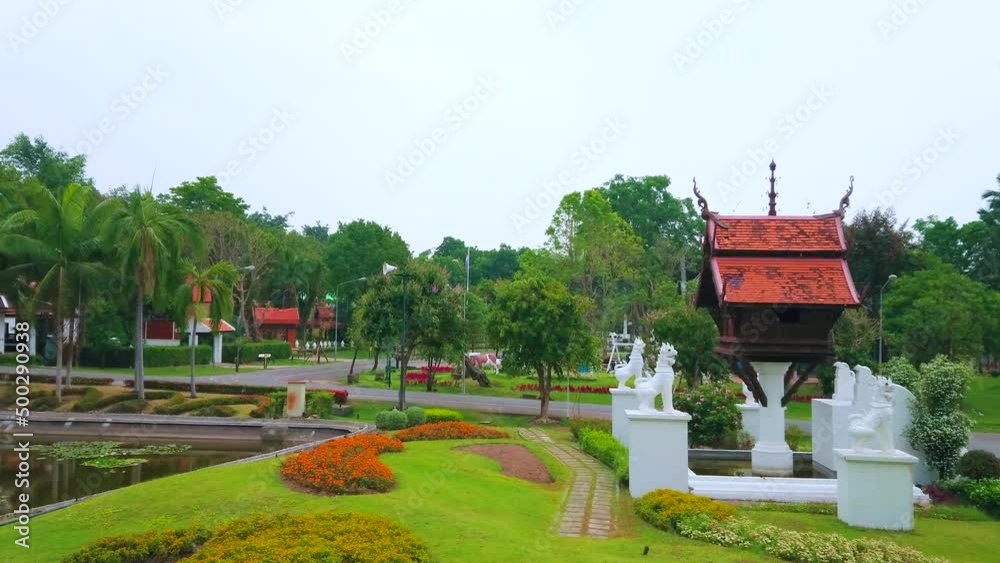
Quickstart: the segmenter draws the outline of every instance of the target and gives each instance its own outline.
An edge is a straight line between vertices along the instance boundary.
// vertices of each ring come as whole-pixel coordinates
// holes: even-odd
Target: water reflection
[[[163,455],[135,456],[147,459],[146,463],[130,467],[118,468],[98,468],[81,465],[84,460],[57,461],[53,459],[40,459],[33,453],[31,460],[30,486],[31,506],[36,507],[111,490],[162,477],[187,472],[287,447],[284,442],[196,442],[180,440],[162,441],[151,440],[143,443],[123,441],[124,447],[141,447],[156,444],[190,444],[192,448],[181,453]],[[19,460],[12,443],[1,443],[0,448],[0,497],[8,499],[7,510],[0,502],[0,513],[6,512],[23,490],[13,488]],[[83,441],[78,437],[47,436],[42,439],[33,439],[32,444],[49,444],[66,441]]]
[[[751,465],[751,460],[689,459],[689,469],[698,475],[713,476],[752,476]],[[793,477],[800,478],[826,478],[826,476],[815,470],[810,460],[795,460],[793,468]]]

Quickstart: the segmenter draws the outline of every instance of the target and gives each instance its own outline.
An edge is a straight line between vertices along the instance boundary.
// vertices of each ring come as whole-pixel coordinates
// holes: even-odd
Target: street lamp
[[[242,325],[241,321],[243,316],[243,312],[245,308],[245,292],[243,288],[243,272],[251,272],[255,270],[255,265],[248,265],[237,269],[240,273],[240,307],[241,311],[236,320],[236,326],[235,330],[236,334],[236,354],[234,359],[235,361],[235,373],[239,372],[241,349],[241,333]]]
[[[879,349],[878,358],[880,366],[883,362],[883,350],[884,346],[883,327],[883,296],[885,288],[893,281],[898,278],[896,274],[890,274],[886,282],[880,287],[879,308]]]
[[[335,296],[335,330],[334,353],[334,360],[337,360],[337,355],[339,347],[339,307],[340,303],[339,298],[339,291],[340,287],[346,284],[357,282],[366,281],[367,277],[359,277],[359,278],[342,282],[335,287],[334,298]]]

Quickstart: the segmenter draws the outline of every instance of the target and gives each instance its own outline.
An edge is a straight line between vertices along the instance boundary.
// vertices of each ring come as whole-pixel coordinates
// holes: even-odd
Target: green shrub
[[[628,482],[629,468],[629,461],[628,450],[609,433],[598,430],[585,428],[580,430],[579,442],[581,449],[613,470],[617,479],[623,484]]]
[[[275,340],[270,341],[250,342],[245,343],[240,346],[240,363],[242,364],[259,362],[258,355],[265,353],[271,354],[271,360],[288,359],[292,356],[291,346],[288,342]],[[237,344],[235,343],[223,344],[222,359],[224,363],[234,363],[236,358]]]
[[[699,515],[706,515],[714,520],[725,520],[736,516],[736,507],[706,497],[667,489],[660,489],[649,492],[634,502],[635,512],[644,520],[654,526],[663,530],[672,531],[681,518]]]
[[[741,413],[738,407],[740,400],[725,381],[711,384],[704,384],[674,397],[674,405],[678,410],[688,413],[692,418],[688,425],[689,437],[689,446],[694,447],[703,446],[718,447],[729,433],[737,431],[742,428]]]
[[[801,448],[804,444],[806,439],[809,435],[800,427],[794,425],[786,427],[785,436],[786,442],[792,451],[802,451]]]
[[[85,389],[82,396],[72,407],[72,411],[77,412],[89,412],[100,408],[96,405],[103,399],[103,393],[95,388],[90,387]]]
[[[95,403],[92,410],[99,410],[114,405],[118,403],[137,399],[136,393],[124,393],[122,394],[112,395],[102,398]],[[152,400],[149,396],[150,393],[146,393],[146,398]]]
[[[598,430],[610,434],[612,431],[611,421],[609,419],[587,418],[575,418],[569,420],[569,428],[574,439],[579,440],[581,431],[585,429]]]
[[[56,408],[59,403],[54,392],[43,392],[35,396],[31,397],[29,404],[29,409],[32,411],[47,411]]]
[[[383,430],[399,430],[405,428],[407,424],[407,417],[405,413],[397,410],[386,410],[376,414],[375,420],[376,428]]]
[[[238,413],[234,408],[227,406],[213,405],[211,406],[205,407],[190,411],[190,415],[195,416],[218,417],[233,417]]]
[[[332,417],[333,407],[333,399],[332,394],[326,391],[306,391],[306,402],[304,410],[304,416],[315,416],[321,419]]]
[[[197,399],[174,403],[173,400],[158,406],[153,409],[154,414],[174,415],[197,410],[209,407],[251,403],[255,402],[255,398],[247,396],[238,396],[236,397],[225,397]]]
[[[190,555],[212,535],[207,530],[200,528],[188,528],[180,530],[153,531],[138,535],[103,538],[89,544],[65,559],[63,563],[144,563],[148,561],[173,561],[180,557]]]
[[[97,378],[81,377],[73,376],[73,385],[104,386],[112,385],[115,381],[111,378]],[[34,374],[29,375],[32,383],[55,383],[55,377],[53,376]],[[10,382],[15,381],[16,373],[0,373],[0,382]],[[65,381],[65,377],[62,379]]]
[[[442,408],[428,408],[430,409],[425,409],[426,423],[443,422],[449,422],[460,421],[464,418],[461,413],[454,410]]]
[[[884,375],[890,378],[893,382],[902,386],[914,393],[918,387],[921,377],[917,368],[904,357],[895,357],[884,364],[882,371]]]
[[[0,365],[19,365],[22,363],[17,360],[18,354],[12,354],[0,354]],[[26,365],[40,365],[43,363],[41,357],[37,356],[30,356]]]
[[[937,470],[943,480],[953,476],[957,467],[961,451],[968,442],[972,422],[961,409],[971,375],[968,367],[948,360],[941,355],[921,367],[921,376],[916,387],[911,424],[905,431],[906,436],[914,447],[925,454],[928,465]]]
[[[144,400],[134,399],[116,403],[103,410],[103,412],[110,413],[130,413],[134,414],[143,412],[148,405],[148,402]]]
[[[405,426],[409,427],[417,426],[425,423],[427,418],[424,409],[416,406],[412,406],[405,409],[405,414],[407,421]]]
[[[956,479],[949,481],[944,481],[938,484],[944,489],[958,495],[963,501],[974,506],[995,517],[1000,517],[1000,479],[983,479],[979,480],[963,479]]]
[[[134,361],[134,350],[130,347],[104,345],[97,347],[84,346],[81,350],[80,363],[86,366],[108,368],[126,368],[133,367]],[[143,346],[144,367],[165,367],[190,365],[190,346],[150,346]],[[212,348],[208,346],[196,346],[195,355],[195,364],[204,365],[211,363],[212,353]]]
[[[206,393],[223,394],[252,395],[266,395],[274,392],[274,388],[265,386],[210,383],[199,383],[197,385],[198,390]],[[148,389],[156,389],[186,392],[190,390],[190,385],[189,381],[166,381],[148,380],[144,382],[148,393]],[[134,388],[134,379],[125,380],[126,387]],[[113,381],[109,379],[107,385]]]
[[[983,450],[972,450],[967,452],[959,459],[958,470],[959,475],[975,480],[982,479],[993,479],[1000,478],[1000,458],[991,452]]]

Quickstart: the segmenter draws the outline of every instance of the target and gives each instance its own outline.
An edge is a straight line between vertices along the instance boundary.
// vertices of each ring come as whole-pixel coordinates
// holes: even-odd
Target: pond
[[[289,447],[302,442],[262,441],[220,441],[162,440],[148,439],[141,443],[121,441],[122,447],[137,448],[148,446],[174,444],[192,446],[183,452],[152,455],[130,456],[147,459],[144,463],[128,467],[103,468],[84,465],[85,459],[58,460],[54,459],[41,459],[32,451],[30,483],[31,506],[37,507],[124,487],[158,478],[187,472]],[[13,489],[18,462],[13,443],[0,443],[0,500],[0,514],[8,512],[21,489]],[[31,446],[61,442],[79,442],[82,438],[49,435],[35,438]]]
[[[735,460],[725,459],[704,459],[690,458],[689,463],[689,469],[698,475],[711,476],[752,476],[750,459]],[[814,470],[812,461],[807,459],[795,459],[793,469],[793,477],[800,478],[827,478],[827,476]]]

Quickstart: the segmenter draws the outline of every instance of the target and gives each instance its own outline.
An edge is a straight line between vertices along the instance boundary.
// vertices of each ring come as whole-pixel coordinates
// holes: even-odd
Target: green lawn
[[[971,384],[965,403],[965,410],[973,419],[975,424],[974,431],[981,432],[1000,432],[1000,378],[987,376],[976,376]]]

